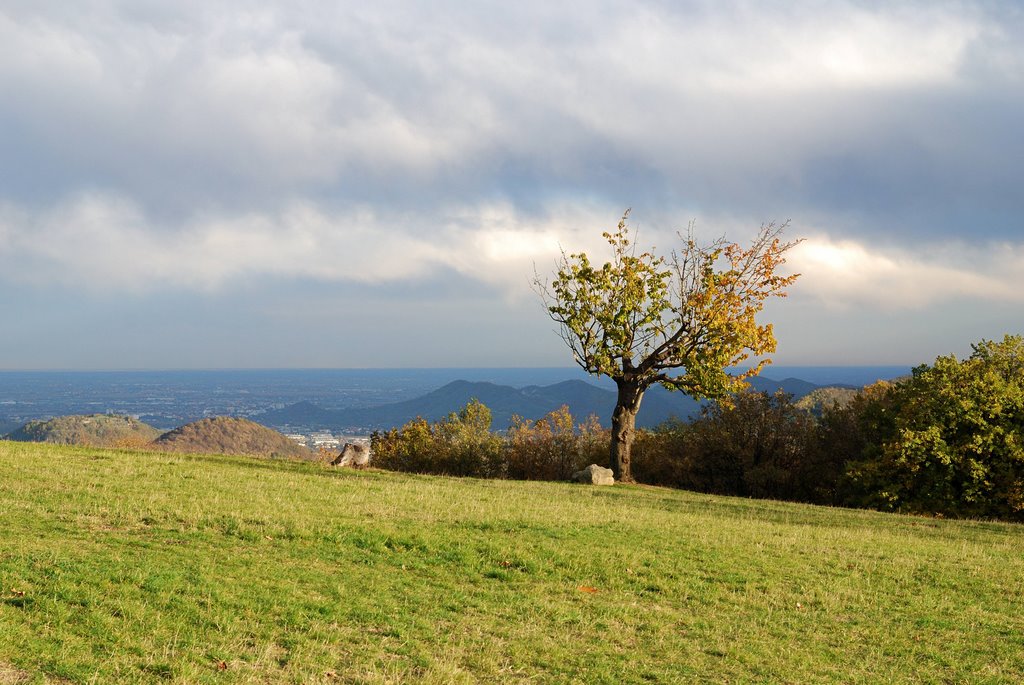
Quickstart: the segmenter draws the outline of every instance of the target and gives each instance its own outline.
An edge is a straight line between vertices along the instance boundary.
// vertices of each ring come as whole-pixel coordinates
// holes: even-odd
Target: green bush
[[[858,408],[862,414],[854,418],[864,432],[863,451],[850,465],[849,474],[855,504],[893,510],[949,516],[1024,520],[1024,337],[1007,335],[1002,342],[983,341],[973,347],[973,354],[961,361],[954,356],[938,357],[934,365],[915,368],[911,377]]]
[[[450,414],[447,418],[432,424],[421,418],[414,419],[398,429],[374,433],[371,438],[371,447],[375,465],[392,470],[443,475],[489,477],[504,477],[504,467],[501,457],[502,439],[491,432],[491,411],[477,400],[471,400],[460,412]]]
[[[371,439],[374,464],[384,469],[431,474],[534,480],[566,480],[577,470],[592,462],[605,463],[608,458],[608,434],[593,417],[578,426],[565,406],[536,421],[515,417],[506,437],[491,433],[491,411],[474,399],[460,411],[433,425],[420,417],[397,429],[374,433]]]

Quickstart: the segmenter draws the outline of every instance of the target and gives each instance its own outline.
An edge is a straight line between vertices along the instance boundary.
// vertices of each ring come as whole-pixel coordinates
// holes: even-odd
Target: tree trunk
[[[610,466],[617,481],[622,482],[633,482],[631,470],[631,449],[635,433],[635,422],[644,390],[637,382],[631,380],[615,379],[618,387],[617,401],[612,418],[610,453]]]

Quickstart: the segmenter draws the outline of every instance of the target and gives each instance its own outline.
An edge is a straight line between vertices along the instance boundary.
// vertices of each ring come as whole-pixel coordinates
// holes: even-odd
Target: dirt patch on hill
[[[26,685],[34,680],[32,673],[14,666],[0,660],[0,685]],[[47,685],[71,685],[72,681],[62,677],[44,676],[42,681]]]
[[[0,685],[21,685],[30,682],[32,678],[30,673],[21,669],[0,661]]]

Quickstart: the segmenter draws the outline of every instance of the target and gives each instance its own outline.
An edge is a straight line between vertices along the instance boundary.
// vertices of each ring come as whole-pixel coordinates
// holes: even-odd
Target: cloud
[[[824,234],[810,238],[793,249],[788,260],[788,267],[803,275],[795,288],[806,297],[817,299],[832,307],[848,308],[866,304],[890,310],[922,309],[953,300],[996,301],[1024,304],[1024,243],[992,243],[981,245],[954,243],[923,245],[920,251],[878,248],[851,240],[833,240]]]
[[[366,206],[341,213],[329,213],[309,203],[296,201],[278,214],[200,215],[173,229],[156,225],[140,207],[126,198],[96,193],[80,195],[40,214],[9,204],[0,206],[0,280],[40,285],[61,284],[102,290],[127,289],[137,293],[168,287],[200,291],[221,289],[265,277],[319,281],[376,284],[413,281],[452,272],[509,293],[524,292],[533,264],[555,260],[562,240],[569,239],[577,245],[594,243],[594,226],[606,225],[608,213],[570,207],[538,218],[519,214],[507,203],[455,208],[429,216],[377,210]]]
[[[942,3],[881,8],[836,1],[786,6],[691,2],[682,4],[601,2],[589,12],[535,2],[481,5],[384,3],[360,8],[322,3],[149,4],[140,7],[94,2],[74,9],[26,6],[0,15],[0,119],[12,152],[0,159],[0,175],[10,175],[27,200],[31,189],[52,203],[92,187],[127,196],[148,210],[181,216],[197,206],[278,211],[297,196],[320,203],[421,206],[480,203],[482,195],[518,203],[557,201],[587,193],[611,195],[615,204],[675,204],[704,210],[785,211],[826,206],[851,184],[847,169],[895,169],[887,184],[916,211],[918,193],[899,193],[923,175],[933,185],[952,185],[964,176],[945,140],[964,135],[969,149],[982,150],[993,172],[976,171],[979,186],[1001,177],[1015,150],[1000,151],[975,111],[948,117],[947,104],[988,79],[994,92],[1011,93],[1022,79],[1024,58],[1010,48],[1021,27],[996,10]],[[855,205],[877,189],[862,181],[844,195]],[[1024,115],[1022,97],[1003,105]]]
[[[197,291],[223,290],[266,278],[364,284],[406,283],[458,274],[509,297],[524,296],[534,265],[544,274],[562,250],[585,251],[599,259],[606,251],[598,233],[612,224],[613,211],[604,207],[554,206],[537,215],[523,214],[507,203],[454,207],[429,215],[382,211],[367,206],[344,212],[330,212],[307,202],[296,202],[277,214],[202,215],[173,230],[155,225],[142,209],[126,198],[100,194],[81,195],[39,215],[11,205],[0,206],[0,263],[4,281],[41,284],[60,283],[101,290],[126,289],[139,293],[167,287]],[[889,309],[924,308],[953,298],[1024,303],[1024,243],[924,244],[917,250],[880,246],[817,233],[792,250],[786,267],[803,275],[796,287],[801,294],[833,307],[878,306]],[[672,232],[637,220],[645,243],[671,244]],[[743,242],[744,236],[738,225],[730,225],[729,238]]]
[[[745,241],[762,221],[792,219],[791,236],[812,235],[790,262],[806,275],[793,290],[814,300],[807,311],[938,312],[951,298],[1005,320],[1007,304],[1020,309],[1021,238],[1024,95],[1024,14],[1011,3],[813,1],[790,3],[594,0],[582,11],[576,4],[384,0],[374,3],[164,0],[131,3],[84,0],[74,3],[5,3],[0,10],[0,283],[49,301],[55,318],[75,307],[62,297],[85,290],[98,310],[127,291],[140,308],[166,297],[193,304],[208,297],[263,298],[283,286],[298,299],[315,291],[375,293],[401,310],[405,299],[438,290],[452,313],[470,298],[494,311],[527,294],[533,265],[547,273],[560,248],[604,253],[599,236],[631,205],[644,243],[667,247],[691,217],[701,235]]]

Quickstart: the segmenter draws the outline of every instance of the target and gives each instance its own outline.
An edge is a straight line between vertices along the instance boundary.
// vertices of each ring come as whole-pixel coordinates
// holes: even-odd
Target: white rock
[[[368,465],[370,458],[370,451],[368,446],[364,444],[354,443],[346,443],[337,457],[332,461],[332,465],[339,466],[349,466],[360,467]]]
[[[584,469],[573,474],[572,479],[575,482],[596,485],[613,485],[615,482],[612,469],[601,467],[596,464],[592,464]]]

